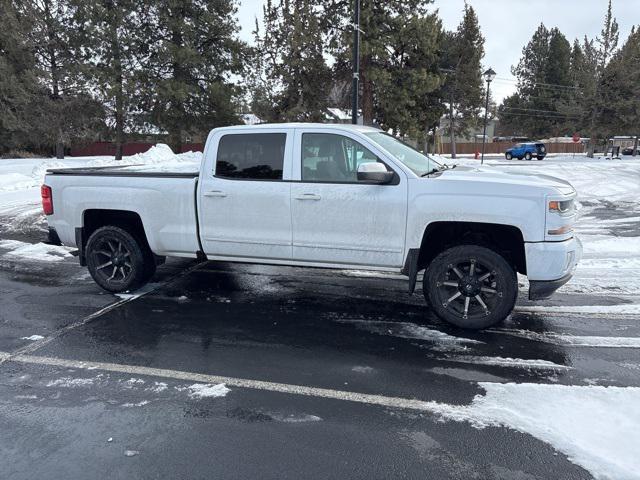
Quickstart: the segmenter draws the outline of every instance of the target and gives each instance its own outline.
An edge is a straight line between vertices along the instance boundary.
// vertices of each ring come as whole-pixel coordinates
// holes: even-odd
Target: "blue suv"
[[[534,157],[541,161],[546,155],[546,146],[542,143],[520,143],[505,151],[505,159],[510,160],[513,158],[530,160]]]

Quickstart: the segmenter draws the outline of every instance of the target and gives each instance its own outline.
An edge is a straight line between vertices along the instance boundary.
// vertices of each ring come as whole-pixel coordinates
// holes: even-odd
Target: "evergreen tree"
[[[133,128],[134,120],[131,115],[136,109],[138,83],[137,78],[140,72],[140,65],[146,61],[146,40],[149,34],[150,25],[144,21],[146,14],[142,8],[143,4],[134,0],[72,0],[75,11],[75,21],[82,46],[84,72],[92,83],[102,103],[107,109],[110,119],[109,124],[113,128],[116,148],[116,160],[122,159],[122,148],[125,141],[125,130]]]
[[[34,99],[44,93],[38,86],[35,68],[35,59],[31,52],[25,32],[28,30],[26,22],[18,16],[11,0],[0,0],[0,18],[2,18],[2,29],[0,29],[0,154],[12,148],[24,148],[29,146],[33,113],[38,107]]]
[[[103,124],[103,111],[101,105],[90,96],[82,75],[81,48],[78,35],[78,27],[74,22],[74,10],[67,0],[31,0],[19,3],[19,11],[23,18],[29,19],[31,28],[28,32],[31,47],[35,57],[39,75],[39,81],[46,87],[49,101],[43,102],[40,112],[42,116],[37,121],[39,128],[43,129],[42,136],[48,144],[55,145],[56,158],[63,158],[65,145],[94,137]]]
[[[603,27],[600,36],[596,38],[596,42],[599,47],[598,50],[598,72],[601,74],[606,66],[610,58],[615,51],[617,47],[619,36],[619,29],[617,21],[613,16],[612,11],[612,5],[611,0],[609,0]]]
[[[517,92],[504,100],[499,109],[501,123],[510,125],[513,131],[509,133],[539,138],[562,135],[574,129],[578,119],[570,109],[574,107],[577,89],[571,79],[571,46],[564,35],[556,28],[549,30],[542,23],[523,50],[519,64],[512,68],[512,73],[518,78]]]
[[[612,135],[640,135],[640,98],[638,94],[638,85],[640,85],[640,31],[634,28],[621,49],[614,54],[604,70],[600,82],[599,90],[602,96],[598,106],[598,115],[596,125],[596,130],[602,139]]]
[[[245,45],[238,38],[238,26],[235,16],[237,9],[234,0],[194,0],[187,2],[180,0],[158,0],[146,5],[145,19],[152,25],[147,42],[150,54],[144,69],[144,87],[141,92],[142,110],[149,111],[152,124],[168,132],[170,144],[177,152],[181,151],[185,135],[205,134],[210,128],[237,123],[241,89],[232,83],[231,75],[243,75],[243,60],[247,52]]]
[[[444,102],[449,103],[449,130],[451,141],[452,158],[456,157],[455,144],[456,134],[465,134],[473,126],[477,124],[479,114],[484,104],[484,91],[481,61],[484,55],[484,39],[481,34],[477,17],[473,8],[465,3],[463,18],[456,31],[448,35],[444,46],[445,68],[448,73],[444,89]]]
[[[605,140],[608,128],[602,128],[603,124],[602,111],[607,108],[604,101],[611,96],[606,90],[612,86],[610,77],[605,81],[604,76],[609,60],[616,50],[618,42],[618,24],[612,13],[612,9],[611,0],[609,0],[607,11],[605,15],[603,28],[600,36],[596,38],[595,44],[596,66],[596,82],[590,112],[589,130],[591,139],[589,152],[589,156],[592,156],[597,144],[601,143]]]
[[[320,4],[317,0],[281,0],[275,5],[269,0],[263,9],[264,15],[264,35],[255,28],[257,80],[253,83],[254,97],[254,104],[258,109],[257,113],[270,121],[324,121],[329,92],[332,86],[331,71],[325,60],[326,46],[326,33],[323,29]]]

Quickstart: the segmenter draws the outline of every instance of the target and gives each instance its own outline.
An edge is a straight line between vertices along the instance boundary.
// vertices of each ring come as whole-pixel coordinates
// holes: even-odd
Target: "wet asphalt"
[[[160,268],[150,291],[140,298],[124,300],[101,291],[73,259],[51,264],[27,264],[0,260],[0,352],[13,355],[0,363],[0,479],[164,478],[449,478],[472,479],[592,478],[549,445],[529,435],[501,427],[475,428],[467,422],[444,421],[432,413],[312,395],[232,386],[226,396],[198,398],[189,387],[196,382],[168,375],[146,375],[77,365],[78,361],[122,366],[145,367],[383,396],[465,405],[483,391],[478,382],[525,382],[591,385],[640,386],[637,371],[627,366],[640,363],[639,348],[575,348],[513,335],[517,331],[578,335],[640,337],[637,319],[627,316],[527,313],[524,295],[518,303],[520,309],[507,323],[487,332],[471,332],[447,327],[426,310],[421,295],[408,296],[406,279],[337,271],[174,260]],[[558,364],[557,369],[478,365],[472,359],[481,356],[544,360]],[[559,295],[554,304],[576,304],[576,295]],[[41,363],[16,361],[20,353],[45,360]],[[77,361],[72,365],[52,364],[47,358]],[[41,340],[27,340],[33,335],[43,336]]]

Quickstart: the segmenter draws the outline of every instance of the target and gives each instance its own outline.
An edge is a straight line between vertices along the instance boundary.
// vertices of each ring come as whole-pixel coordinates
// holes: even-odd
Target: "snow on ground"
[[[568,456],[570,460],[586,469],[597,479],[623,480],[640,478],[640,456],[637,449],[640,444],[640,388],[629,387],[571,386],[553,384],[511,383],[479,383],[486,393],[475,397],[470,405],[462,406],[435,404],[432,409],[444,419],[469,422],[477,428],[497,426],[507,427],[533,436],[551,445]]]
[[[224,384],[194,384],[188,387],[190,391],[189,396],[192,398],[202,399],[203,398],[208,398],[223,397],[227,395],[230,391]]]
[[[538,359],[527,359],[504,357],[476,356],[467,355],[465,356],[455,356],[451,355],[446,357],[443,359],[455,362],[493,366],[517,368],[532,369],[566,370],[571,368],[571,367],[554,363],[550,361]]]
[[[2,257],[7,259],[18,260],[16,259],[38,262],[56,262],[64,260],[64,258],[73,256],[69,252],[74,249],[62,246],[49,245],[42,243],[32,244],[15,240],[0,240],[0,248],[8,250]]]

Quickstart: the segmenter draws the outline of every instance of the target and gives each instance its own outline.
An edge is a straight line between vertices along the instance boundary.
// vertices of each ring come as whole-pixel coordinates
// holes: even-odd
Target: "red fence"
[[[70,155],[75,157],[80,156],[114,156],[116,151],[115,143],[110,142],[96,142],[82,147],[72,148]],[[154,143],[142,142],[131,142],[123,145],[123,155],[127,156],[145,152],[155,145]],[[181,153],[191,151],[203,151],[204,144],[200,143],[187,143],[182,145]]]
[[[565,153],[569,154],[586,152],[585,147],[582,143],[545,143],[547,153]],[[515,144],[511,142],[490,142],[485,144],[485,153],[490,154],[503,153],[509,148],[513,147]],[[459,154],[474,154],[476,151],[481,152],[482,148],[482,143],[460,143],[456,144],[456,152]],[[451,154],[451,143],[441,144],[438,154]]]

